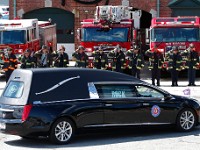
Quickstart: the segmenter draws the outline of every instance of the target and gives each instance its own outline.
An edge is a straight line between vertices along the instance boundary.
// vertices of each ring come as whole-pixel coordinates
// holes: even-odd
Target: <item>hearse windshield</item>
[[[6,88],[3,94],[4,97],[13,98],[20,98],[22,96],[24,87],[24,82],[18,81],[13,81],[9,82],[9,84]]]

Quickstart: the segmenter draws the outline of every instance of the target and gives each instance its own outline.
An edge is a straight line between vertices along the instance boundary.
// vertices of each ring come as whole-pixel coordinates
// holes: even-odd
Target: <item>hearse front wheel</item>
[[[51,141],[52,142],[58,144],[65,144],[69,142],[72,138],[74,134],[75,131],[74,124],[72,121],[66,118],[61,118],[57,120],[53,125],[50,132],[50,137],[49,137]]]
[[[185,108],[187,109],[184,109],[178,114],[177,119],[177,128],[181,131],[189,131],[193,129],[195,127],[196,123],[197,119],[196,121],[196,116],[195,112],[191,109],[189,108]]]

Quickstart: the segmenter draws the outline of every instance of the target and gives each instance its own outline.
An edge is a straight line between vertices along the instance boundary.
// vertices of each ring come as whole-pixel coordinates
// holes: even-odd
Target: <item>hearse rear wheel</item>
[[[67,144],[72,138],[74,134],[75,130],[74,123],[69,119],[65,118],[61,118],[57,120],[53,125],[51,129],[49,139],[50,137],[51,142],[55,143],[56,144]]]
[[[189,131],[193,129],[195,127],[197,119],[195,118],[197,118],[195,113],[192,109],[188,108],[183,109],[178,115],[177,118],[177,128],[181,131]]]

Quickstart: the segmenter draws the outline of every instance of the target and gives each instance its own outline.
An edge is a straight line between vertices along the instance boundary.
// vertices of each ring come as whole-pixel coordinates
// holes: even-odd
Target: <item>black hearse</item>
[[[136,125],[151,125],[174,124],[182,131],[188,131],[194,128],[199,122],[200,107],[198,101],[184,97],[172,95],[167,92],[133,77],[127,75],[109,71],[86,69],[69,68],[65,69],[57,69],[38,69],[26,70],[18,69],[14,71],[2,94],[0,101],[0,129],[2,133],[18,135],[25,138],[36,136],[48,136],[53,143],[63,144],[69,142],[78,128],[91,127],[121,126]]]

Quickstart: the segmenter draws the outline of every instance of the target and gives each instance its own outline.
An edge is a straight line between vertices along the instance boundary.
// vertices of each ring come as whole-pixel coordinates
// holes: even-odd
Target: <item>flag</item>
[[[184,90],[183,91],[184,95],[190,95],[191,93],[190,89],[188,88]]]

